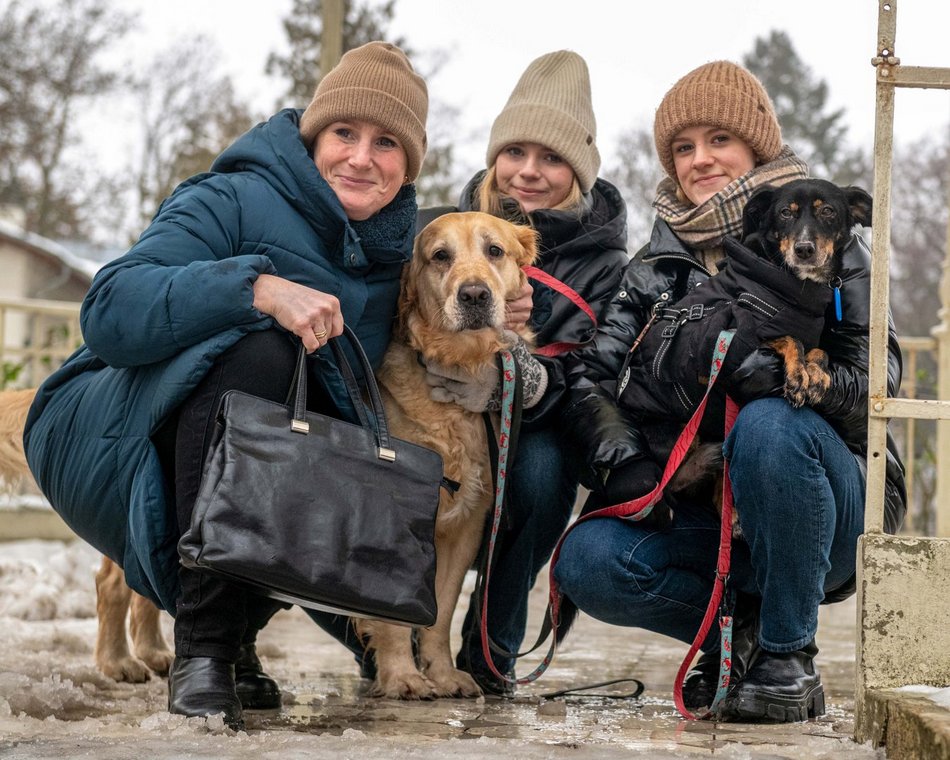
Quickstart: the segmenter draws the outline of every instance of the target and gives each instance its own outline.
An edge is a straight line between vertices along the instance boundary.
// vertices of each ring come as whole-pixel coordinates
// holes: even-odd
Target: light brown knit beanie
[[[338,64],[319,82],[312,100],[303,114],[300,123],[300,133],[308,149],[325,126],[339,120],[356,120],[372,122],[391,132],[401,143],[408,155],[407,177],[411,183],[418,175],[427,148],[426,127],[428,97],[426,83],[415,71],[403,51],[391,43],[372,41],[345,53]]]
[[[677,180],[671,146],[674,138],[683,128],[708,125],[728,130],[747,143],[754,153],[759,163],[766,163],[778,157],[782,147],[781,129],[772,103],[761,82],[746,69],[732,62],[720,60],[704,64],[685,75],[666,93],[655,114],[654,137],[658,158],[668,175]]]
[[[584,193],[588,192],[596,180],[600,165],[600,157],[596,144],[596,123],[592,107],[590,82],[587,64],[581,56],[571,51],[563,50],[546,54],[532,61],[522,75],[492,127],[486,157],[487,166],[492,167],[498,154],[506,145],[517,142],[529,142],[544,145],[559,154],[572,168]]]

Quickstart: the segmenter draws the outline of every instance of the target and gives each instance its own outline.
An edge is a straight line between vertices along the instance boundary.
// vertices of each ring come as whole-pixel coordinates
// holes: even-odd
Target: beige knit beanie
[[[408,158],[407,177],[411,183],[418,175],[427,148],[426,127],[428,97],[426,83],[415,71],[402,49],[388,43],[375,41],[367,43],[344,54],[338,64],[319,82],[312,100],[300,120],[300,133],[308,149],[325,126],[339,120],[358,120],[372,122],[393,133],[404,147]]]
[[[506,145],[517,142],[529,142],[541,144],[558,153],[572,168],[583,192],[587,193],[595,182],[600,166],[600,157],[596,144],[596,123],[592,107],[590,82],[587,64],[581,56],[571,51],[561,50],[544,55],[532,61],[522,75],[492,127],[486,157],[487,166],[492,167],[498,154]]]
[[[676,175],[671,146],[674,138],[682,129],[693,126],[708,125],[728,130],[746,142],[753,151],[759,163],[766,163],[778,157],[782,147],[781,129],[772,103],[761,82],[745,68],[728,61],[715,61],[698,67],[681,78],[666,94],[656,112],[654,127],[655,144],[659,160],[668,175],[676,181]]]

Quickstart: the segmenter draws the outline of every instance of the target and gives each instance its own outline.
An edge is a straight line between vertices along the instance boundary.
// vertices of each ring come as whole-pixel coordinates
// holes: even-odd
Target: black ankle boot
[[[814,663],[814,658],[818,650],[813,640],[801,649],[786,653],[775,653],[761,650],[759,656],[742,680],[733,687],[720,704],[718,714],[719,720],[742,722],[797,722],[825,714],[824,695],[819,673]]]
[[[281,692],[276,681],[264,673],[260,660],[257,655],[254,643],[241,644],[235,666],[235,674],[236,692],[244,709],[278,709],[281,705]]]
[[[235,691],[234,665],[223,660],[207,657],[176,657],[170,670],[168,686],[168,708],[170,713],[193,717],[198,716],[205,717],[223,712],[225,722],[231,729],[244,730],[241,704]]]
[[[730,685],[735,684],[744,676],[759,651],[758,640],[758,629],[760,598],[739,594],[736,602],[732,638],[732,666],[730,674]],[[714,650],[702,654],[694,665],[688,672],[684,680],[682,692],[685,707],[691,711],[711,706],[718,688],[720,673],[720,648]]]

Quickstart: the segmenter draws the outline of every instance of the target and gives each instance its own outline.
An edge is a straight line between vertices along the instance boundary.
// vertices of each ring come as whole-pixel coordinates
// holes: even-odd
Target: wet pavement
[[[548,757],[555,748],[570,750],[570,757],[610,757],[613,750],[638,751],[649,757],[680,757],[686,755],[762,758],[870,758],[882,756],[868,746],[856,745],[851,738],[853,727],[855,606],[853,600],[822,610],[818,642],[821,650],[818,660],[826,690],[827,714],[819,719],[800,724],[759,726],[682,720],[672,703],[672,683],[687,648],[667,637],[610,626],[582,616],[548,670],[537,682],[519,688],[515,699],[443,700],[413,703],[374,699],[361,696],[366,684],[359,679],[355,664],[345,654],[331,669],[323,658],[319,670],[303,670],[294,676],[274,658],[267,663],[275,675],[282,670],[286,688],[292,680],[283,709],[275,714],[247,713],[248,730],[284,730],[341,733],[352,729],[372,738],[412,740],[421,746],[451,739],[476,740],[483,738],[511,741],[518,746],[517,757]],[[546,700],[543,695],[564,689],[624,678],[637,678],[647,687],[639,699],[614,699],[596,696],[570,696]],[[290,638],[313,638],[303,615],[291,612],[274,621],[261,640],[262,654],[274,646],[285,650],[285,666],[298,657],[286,652]],[[543,591],[536,590],[532,606],[532,626],[538,623],[544,603]],[[529,654],[518,669],[525,673],[538,662]],[[619,693],[633,690],[628,683],[605,689]]]
[[[549,670],[536,683],[519,688],[516,699],[439,700],[428,702],[400,702],[367,697],[353,657],[296,609],[278,614],[261,635],[258,649],[267,671],[281,682],[285,702],[279,711],[246,713],[247,731],[235,734],[214,720],[186,719],[166,713],[166,682],[157,678],[143,685],[118,684],[98,674],[92,663],[95,619],[18,621],[8,642],[17,657],[3,659],[0,669],[0,758],[78,757],[113,758],[330,758],[484,758],[505,755],[511,758],[620,758],[635,752],[646,758],[705,756],[736,758],[883,758],[883,751],[853,742],[855,600],[821,610],[818,662],[826,689],[827,715],[806,723],[766,726],[681,720],[672,703],[672,681],[687,647],[662,636],[605,625],[582,615]],[[617,678],[639,678],[647,687],[639,699],[611,699],[599,696],[544,699],[542,694]],[[545,602],[543,588],[533,594],[529,634],[536,632]],[[540,658],[528,656],[518,670],[526,674]],[[171,620],[165,616],[162,623],[170,634]],[[456,642],[462,611],[456,615]]]

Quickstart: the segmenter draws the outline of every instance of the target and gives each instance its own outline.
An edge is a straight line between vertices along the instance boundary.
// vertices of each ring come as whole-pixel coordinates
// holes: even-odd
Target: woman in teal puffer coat
[[[281,605],[201,572],[180,567],[176,545],[190,518],[214,416],[222,393],[234,388],[283,402],[290,384],[298,336],[310,353],[311,409],[349,417],[352,412],[327,341],[351,326],[374,363],[379,362],[388,343],[402,266],[411,255],[417,205],[413,185],[426,150],[427,89],[401,50],[387,43],[372,42],[349,52],[320,83],[306,111],[284,110],[248,132],[218,157],[208,172],[179,185],[129,252],[100,270],[82,306],[81,321],[85,343],[39,390],[26,424],[25,445],[30,468],[53,506],[77,534],[122,566],[129,585],[175,615],[175,659],[169,681],[169,711],[186,715],[223,714],[231,727],[242,726],[242,707],[280,706],[280,689],[261,672],[252,646],[257,632]],[[234,662],[249,657],[257,666],[246,689],[236,688]]]

